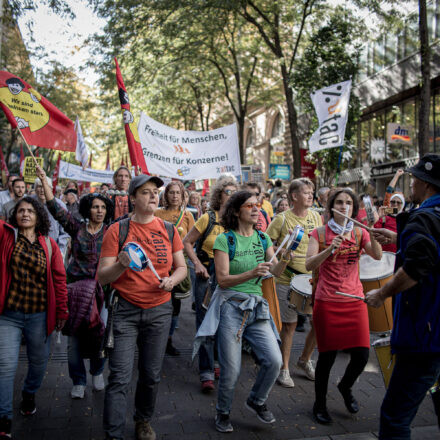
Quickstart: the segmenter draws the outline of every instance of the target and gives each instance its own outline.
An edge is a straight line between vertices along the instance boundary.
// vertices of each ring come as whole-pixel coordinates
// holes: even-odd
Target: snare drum
[[[123,251],[127,252],[131,260],[129,267],[133,270],[139,272],[143,271],[147,267],[148,263],[148,257],[144,250],[138,243],[132,242],[128,242],[124,247]]]
[[[390,252],[383,252],[382,260],[378,261],[365,254],[360,257],[360,279],[363,287],[364,294],[374,289],[380,288],[388,282],[393,277],[395,258],[395,254]],[[370,331],[376,333],[384,333],[392,330],[393,323],[392,302],[391,298],[387,298],[382,306],[378,308],[368,306],[368,310]]]
[[[389,383],[394,366],[395,362],[395,356],[391,354],[390,336],[383,338],[376,341],[372,344],[374,348],[379,364],[383,378],[386,389]]]
[[[295,275],[291,281],[290,285],[289,298],[289,306],[297,311],[297,313],[304,315],[312,315],[313,311],[312,302],[312,287],[311,282],[312,276],[308,274],[302,274],[298,275]]]

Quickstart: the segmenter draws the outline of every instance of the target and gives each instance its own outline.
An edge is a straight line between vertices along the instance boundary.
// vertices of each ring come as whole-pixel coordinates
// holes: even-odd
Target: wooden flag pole
[[[35,157],[30,148],[30,147],[22,133],[20,128],[17,127],[18,130],[24,142],[27,147],[28,150],[36,165],[37,166],[39,166],[38,162],[37,162]]]

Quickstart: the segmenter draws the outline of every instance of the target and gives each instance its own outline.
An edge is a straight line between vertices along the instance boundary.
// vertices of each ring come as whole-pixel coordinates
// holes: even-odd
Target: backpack
[[[318,235],[319,247],[318,253],[319,253],[326,249],[329,246],[326,246],[326,242],[325,225],[317,228]],[[312,271],[312,305],[314,304],[315,294],[319,278],[319,267]],[[359,247],[357,257],[358,258],[361,251],[360,245],[362,238],[363,233],[363,229],[359,227],[355,226],[354,228],[356,245],[360,246]]]
[[[235,256],[236,246],[236,240],[235,235],[232,230],[222,233],[226,236],[228,245],[228,249],[229,261],[233,260]],[[267,239],[265,235],[265,234],[260,231],[256,230],[263,248],[264,249],[264,253],[265,255],[268,245]]]
[[[196,248],[196,254],[201,263],[207,265],[209,262],[209,258],[208,254],[204,251],[202,249],[203,244],[206,239],[214,227],[214,226],[219,224],[216,219],[216,213],[211,210],[207,211],[209,217],[208,224],[205,230],[201,236],[197,241]]]
[[[121,251],[125,241],[128,235],[130,222],[130,218],[124,218],[124,219],[118,222],[119,228],[119,252]],[[173,242],[174,236],[174,226],[170,222],[164,221],[163,221],[165,228],[166,228],[171,245],[171,247]]]

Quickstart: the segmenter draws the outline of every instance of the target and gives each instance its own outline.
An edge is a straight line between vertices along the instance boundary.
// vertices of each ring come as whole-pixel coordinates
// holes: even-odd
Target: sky
[[[31,17],[34,21],[33,30],[36,43],[45,47],[52,57],[69,67],[74,67],[80,77],[84,79],[87,84],[92,85],[98,78],[96,74],[92,71],[81,71],[90,55],[88,48],[84,47],[84,42],[88,36],[100,29],[104,26],[105,22],[94,15],[92,9],[87,6],[86,0],[68,0],[68,2],[77,17],[73,20],[66,18],[62,18],[51,12],[47,6],[43,5],[38,5],[36,11],[28,11],[18,22],[19,27],[26,46],[31,48],[32,44],[29,31],[26,25]],[[32,58],[31,62],[33,66],[45,70],[47,60],[43,59]]]

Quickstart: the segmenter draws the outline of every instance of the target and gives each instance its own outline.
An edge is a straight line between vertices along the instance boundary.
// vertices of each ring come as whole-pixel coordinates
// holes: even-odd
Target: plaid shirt
[[[19,311],[28,314],[37,313],[46,311],[47,299],[47,265],[46,258],[42,245],[36,240],[33,244],[25,237],[19,233],[17,239],[10,261],[11,281],[8,297],[7,296],[5,307],[10,310]]]

